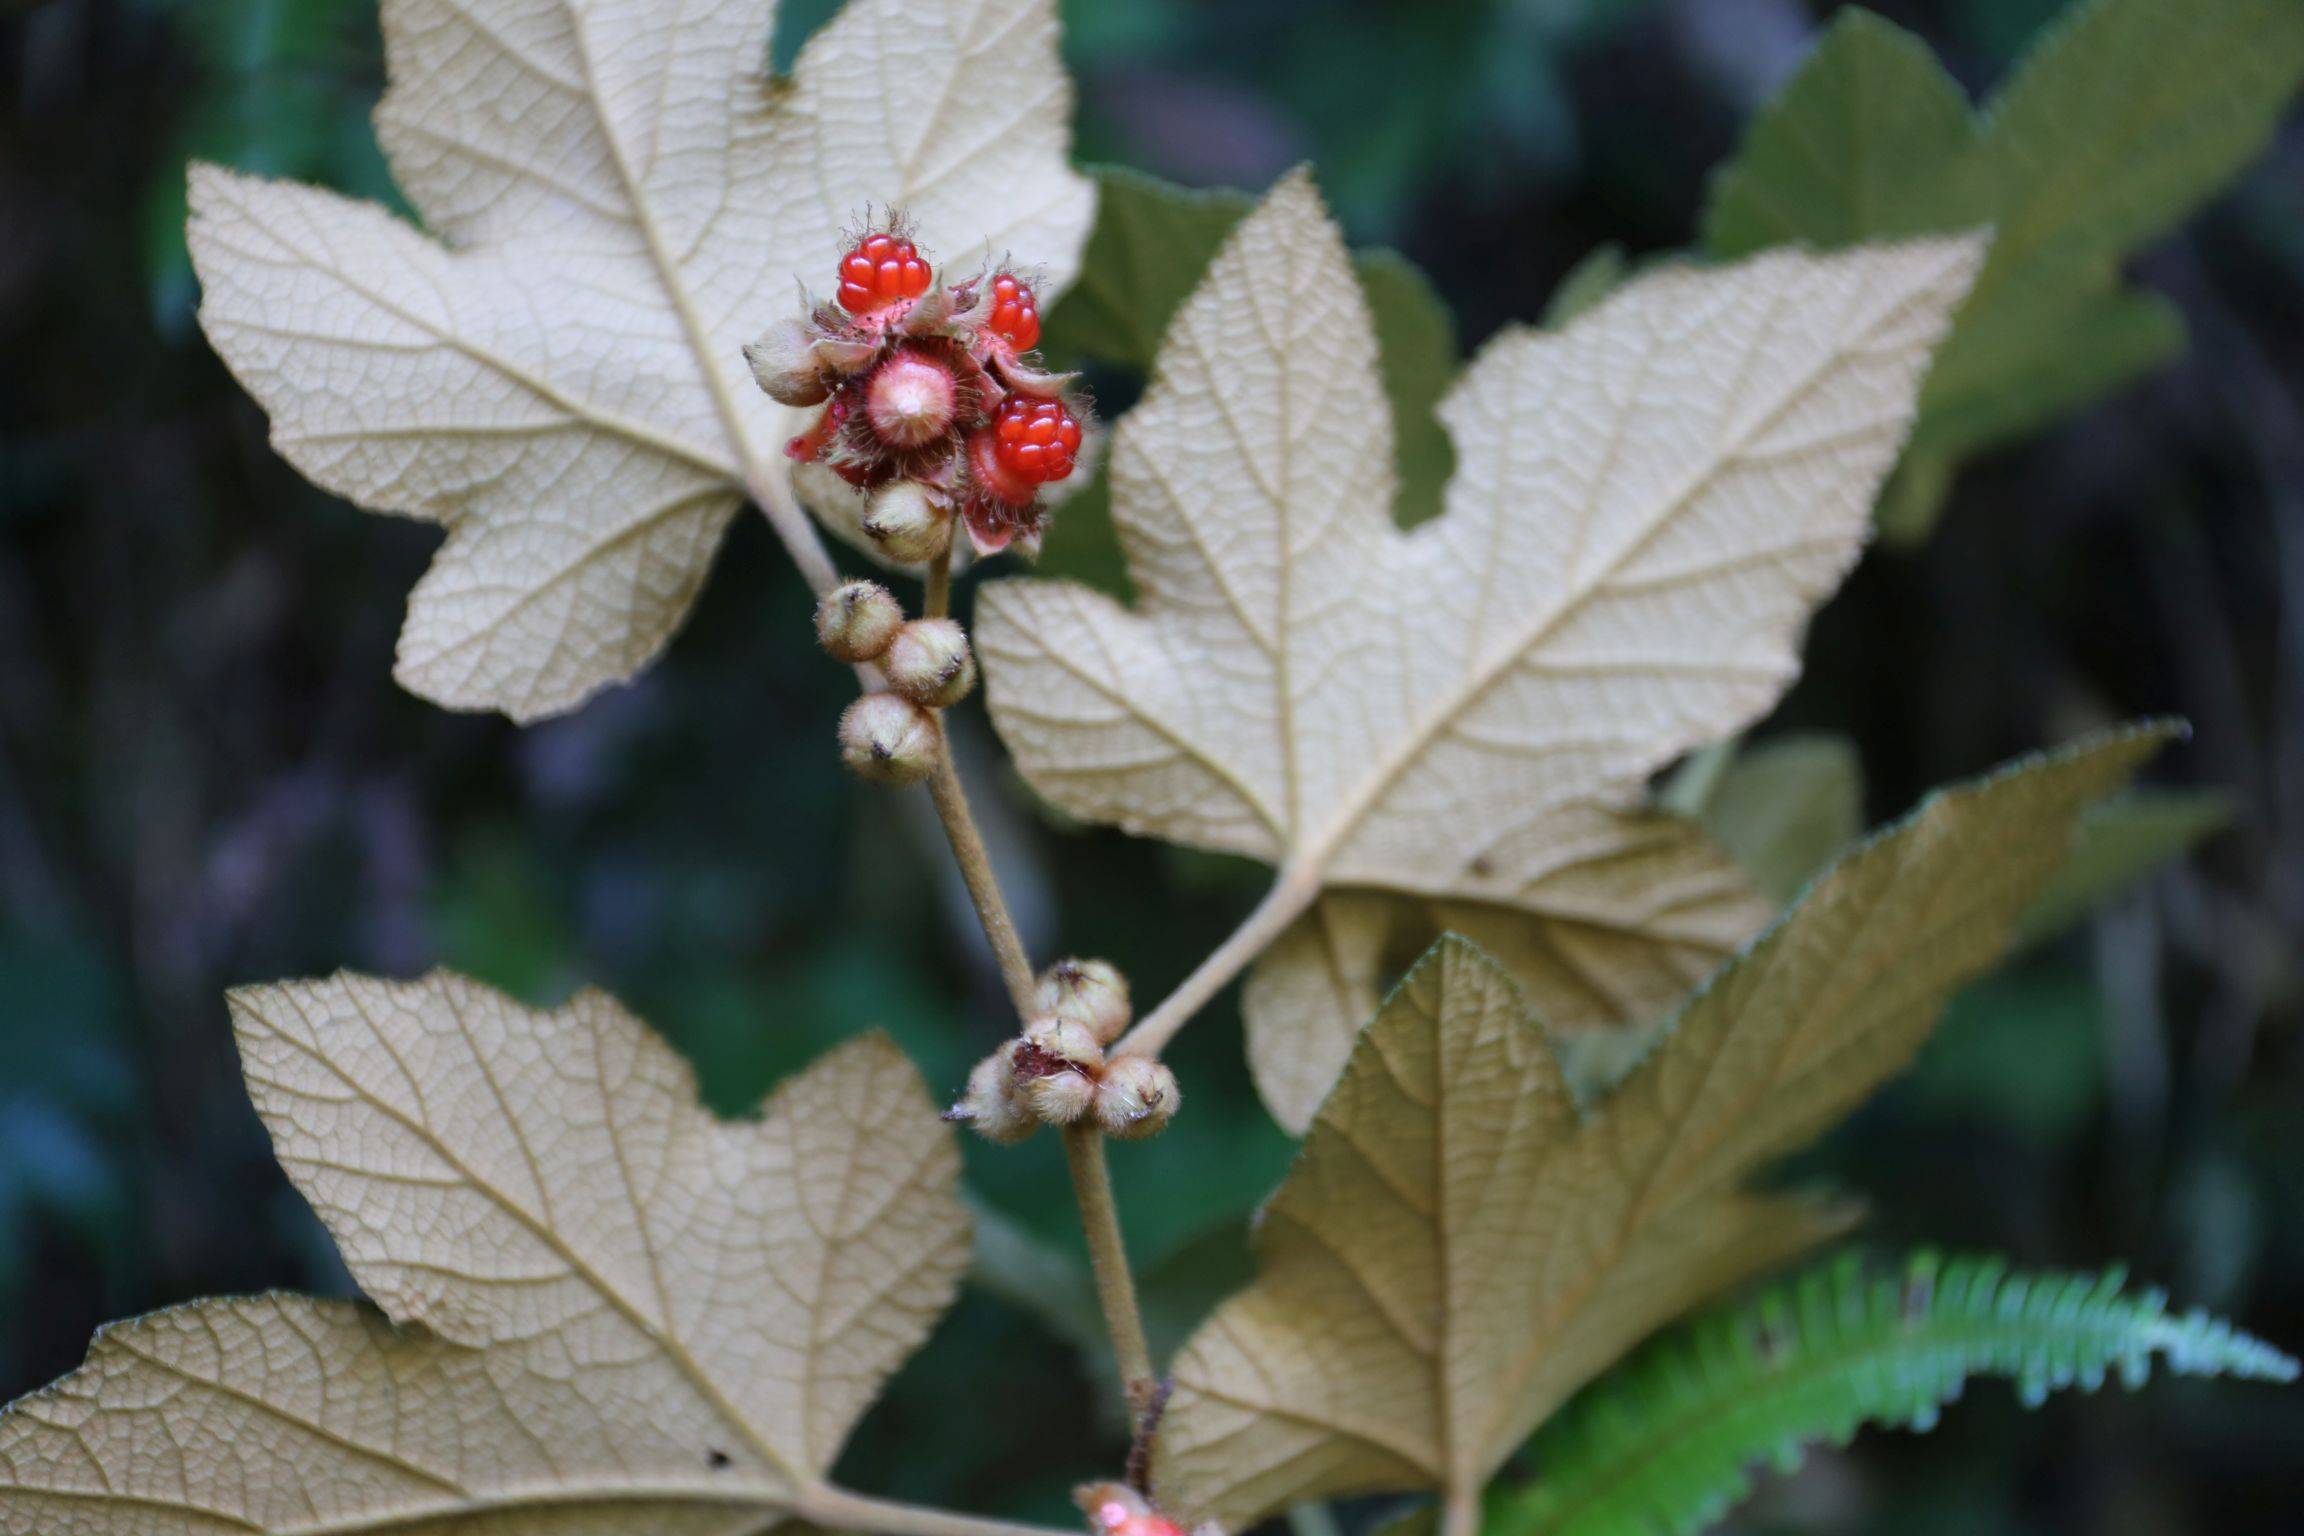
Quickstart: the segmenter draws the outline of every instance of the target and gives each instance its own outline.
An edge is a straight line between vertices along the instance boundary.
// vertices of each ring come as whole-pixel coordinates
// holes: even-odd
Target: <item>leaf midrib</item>
[[[735,400],[692,299],[601,91],[581,0],[561,0],[583,76],[584,96],[598,122],[613,166],[657,275],[660,287],[673,308],[737,464],[739,482],[748,488],[765,482],[765,472],[737,408]]]
[[[729,1427],[744,1437],[764,1459],[791,1480],[793,1496],[816,1480],[770,1443],[764,1434],[730,1401],[672,1329],[669,1318],[661,1328],[649,1320],[628,1297],[550,1227],[525,1210],[439,1138],[433,1130],[367,1088],[318,1049],[264,1020],[266,1032],[322,1068],[358,1097],[432,1149],[454,1171],[464,1177],[479,1194],[529,1232],[567,1264],[572,1275],[588,1287],[658,1349]],[[274,1084],[279,1092],[305,1097],[288,1084]],[[354,1260],[355,1271],[368,1267]]]

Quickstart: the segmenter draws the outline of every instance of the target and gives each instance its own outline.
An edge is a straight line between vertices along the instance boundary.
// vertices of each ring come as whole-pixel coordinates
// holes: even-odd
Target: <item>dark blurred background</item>
[[[392,641],[437,531],[361,513],[310,488],[265,448],[265,422],[200,339],[182,237],[184,161],[196,156],[391,198],[365,116],[381,86],[374,0],[0,0],[0,1400],[71,1368],[98,1322],[211,1292],[349,1289],[327,1240],[280,1175],[239,1085],[220,994],[230,984],[354,967],[398,974],[445,962],[539,1002],[599,981],[674,1039],[730,1113],[831,1041],[882,1024],[944,1088],[1002,1032],[1000,994],[946,870],[833,760],[830,728],[849,681],[807,657],[806,598],[763,526],[741,521],[689,629],[643,680],[539,729],[443,713],[391,685]],[[2227,792],[2235,820],[2187,861],[1963,1001],[1923,1066],[1832,1141],[1823,1161],[1875,1205],[1874,1242],[2001,1250],[2028,1264],[2085,1267],[2114,1260],[2295,1350],[2304,1334],[2304,116],[2291,114],[2267,159],[2135,269],[2188,317],[2189,356],[2068,425],[1970,466],[1932,543],[1873,555],[1813,631],[1808,675],[1771,725],[1843,728],[1860,744],[1873,819],[1902,811],[1924,787],[2104,720],[2166,711],[2195,723],[2161,780]],[[1393,244],[1432,274],[1469,346],[1542,308],[1557,279],[1601,241],[1649,252],[1691,244],[1708,174],[1833,6],[1789,0],[1080,0],[1066,5],[1083,158],[1251,189],[1310,157],[1356,242]],[[2162,1383],[2022,1412],[2004,1387],[1984,1385],[1931,1436],[1876,1435],[1769,1486],[1741,1530],[1886,1533],[2293,1532],[2304,1391]],[[976,1509],[1061,1518],[1070,1482],[1115,1467],[1119,1447],[1077,1351],[1076,1245],[1059,1160],[1045,1139],[1020,1153],[970,1149],[971,1183],[993,1214],[982,1281],[868,1420],[842,1472],[862,1487]],[[1125,1211],[1158,1328],[1172,1338],[1246,1271],[1242,1227],[1291,1152],[1246,1087],[1229,999],[1179,1049],[1192,1107],[1157,1151],[1119,1151]],[[1105,953],[1157,995],[1226,930],[1261,886],[1260,870],[1040,820],[1011,780],[986,809],[1036,954]],[[1882,0],[1975,91],[2001,78],[2057,0]],[[789,0],[776,43],[780,65],[833,4]],[[1003,785],[978,716],[979,781]]]

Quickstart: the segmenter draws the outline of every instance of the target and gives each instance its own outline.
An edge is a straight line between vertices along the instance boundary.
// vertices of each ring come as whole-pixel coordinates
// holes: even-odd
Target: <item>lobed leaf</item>
[[[1927,533],[1958,460],[2066,415],[2165,363],[2183,344],[2182,318],[2160,297],[2123,288],[2119,264],[2139,246],[2178,224],[2260,152],[2304,78],[2304,11],[2287,0],[2077,0],[1980,114],[1921,41],[1861,8],[1843,10],[1793,80],[1755,117],[1742,148],[1715,181],[1704,237],[1712,254],[1729,258],[1786,242],[1828,248],[1992,224],[1992,252],[1926,386],[1906,465],[1882,510],[1883,530],[1904,539]]]
[[[1219,1308],[1179,1356],[1159,1446],[1158,1487],[1174,1507],[1237,1528],[1297,1500],[1380,1490],[1438,1489],[1458,1499],[1475,1493],[1536,1425],[1654,1329],[1726,1286],[1778,1263],[1841,1225],[1842,1214],[1810,1200],[1752,1193],[1751,1175],[1837,1120],[1910,1060],[1949,996],[1995,962],[2025,909],[2059,864],[2083,808],[2119,787],[2164,735],[2140,729],[2026,762],[1931,799],[1916,815],[1839,862],[1769,933],[1719,973],[1626,1081],[1583,1115],[1541,1026],[1503,972],[1463,938],[1444,938],[1368,1025],[1258,1231],[1259,1280]]]
[[[1079,279],[1049,314],[1044,345],[1051,354],[1144,371],[1152,368],[1170,322],[1194,289],[1228,236],[1255,207],[1255,199],[1235,191],[1187,189],[1121,166],[1096,168],[1097,218],[1083,255]],[[1437,514],[1453,453],[1435,413],[1459,365],[1454,319],[1421,272],[1397,253],[1380,249],[1359,253],[1352,262],[1377,333],[1379,365],[1397,429],[1395,449],[1399,472],[1394,511],[1403,522],[1416,523]]]
[[[1858,840],[1863,825],[1863,787],[1860,763],[1853,742],[1834,733],[1789,733],[1755,744],[1741,745],[1712,788],[1700,813],[1700,822],[1751,875],[1758,886],[1774,904],[1789,903],[1824,867]]]
[[[1249,1064],[1266,1106],[1290,1134],[1303,1135],[1385,992],[1443,932],[1468,936],[1509,973],[1563,1051],[1596,1048],[1604,1058],[1637,1047],[1640,1028],[1661,1022],[1727,956],[1765,926],[1774,911],[1722,849],[1693,825],[1668,815],[1626,815],[1600,824],[1582,859],[1562,848],[1559,873],[1512,901],[1420,897],[1373,889],[1334,890],[1282,934],[1249,972],[1241,1003]]]
[[[2091,912],[2231,825],[2236,809],[2229,795],[2213,790],[2136,790],[2099,805],[2084,819],[2071,857],[2027,915],[2023,928],[2023,942],[2032,943],[2052,938],[2081,922]]]
[[[1168,330],[1150,391],[1114,433],[1112,499],[1139,602],[1133,610],[1073,583],[1007,580],[985,591],[977,631],[995,720],[1028,780],[1072,815],[1280,864],[1301,889],[1327,885],[1620,924],[1686,914],[1594,879],[1657,838],[1641,807],[1648,772],[1764,712],[1794,674],[1798,631],[1858,555],[1874,490],[1897,452],[1928,355],[1980,257],[1975,239],[1939,240],[1830,258],[1778,253],[1727,271],[1664,270],[1631,282],[1561,334],[1512,331],[1484,349],[1441,407],[1458,455],[1444,516],[1404,533],[1391,522],[1392,440],[1369,317],[1335,227],[1302,174],[1285,179],[1236,230]],[[1274,1027],[1307,1040],[1348,1038],[1352,1016],[1332,1013]],[[1703,944],[1733,945],[1726,918],[1741,896],[1705,913]],[[1712,879],[1716,854],[1673,863],[1671,885]],[[1296,1119],[1320,1087],[1308,1078],[1274,1107]],[[1630,966],[1595,990],[1636,990]],[[1298,977],[1289,995],[1319,997],[1315,979]],[[1318,954],[1302,931],[1286,953]]]
[[[740,347],[795,304],[794,281],[829,276],[844,229],[868,206],[904,208],[938,257],[958,268],[1007,253],[1043,268],[1049,298],[1073,275],[1094,189],[1067,166],[1070,89],[1057,57],[1053,0],[854,0],[804,48],[789,83],[765,73],[773,1],[383,0],[389,89],[376,115],[382,147],[426,231],[333,193],[194,166],[189,241],[204,290],[200,320],[216,350],[272,417],[274,445],[309,478],[367,508],[444,523],[450,537],[412,597],[396,674],[405,687],[450,708],[499,710],[525,721],[567,710],[649,662],[687,613],[716,545],[744,495],[780,477],[788,417],[746,379]]]
[[[2094,1390],[2110,1374],[2132,1389],[2143,1384],[2157,1359],[2175,1374],[2292,1382],[2297,1362],[2199,1311],[2171,1317],[2160,1292],[2130,1293],[2118,1268],[2098,1275],[2015,1275],[1998,1259],[1943,1259],[1926,1252],[1883,1274],[1851,1253],[1777,1285],[1747,1303],[1682,1326],[1586,1389],[1547,1424],[1529,1449],[1540,1474],[1527,1485],[1490,1490],[1485,1536],[1690,1536],[1709,1527],[1749,1492],[1751,1470],[1764,1462],[1788,1472],[1812,1443],[1842,1443],[1869,1424],[1927,1431],[1973,1376],[2011,1378],[2028,1404],[2064,1387]]]
[[[358,1306],[281,1296],[199,1303],[105,1331],[82,1369],[0,1416],[0,1534],[58,1536],[134,1531],[602,1533],[635,1529],[735,1535],[782,1517],[821,1479],[853,1423],[951,1300],[967,1260],[969,1222],[956,1194],[957,1154],[914,1070],[882,1036],[851,1041],[778,1090],[756,1123],[719,1123],[699,1107],[687,1065],[604,994],[589,992],[544,1014],[460,978],[439,974],[404,985],[356,977],[247,989],[231,1000],[250,1089],[290,1176],[320,1214],[380,1315]]]

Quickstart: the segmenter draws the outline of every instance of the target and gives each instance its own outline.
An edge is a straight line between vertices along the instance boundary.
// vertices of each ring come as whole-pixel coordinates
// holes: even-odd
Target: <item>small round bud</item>
[[[1101,1045],[1110,1045],[1125,1031],[1132,1018],[1127,979],[1111,963],[1098,959],[1065,959],[1048,968],[1038,979],[1037,1002],[1043,1012],[1078,1022],[1087,1027]]]
[[[808,407],[823,403],[834,387],[815,350],[813,334],[804,323],[790,319],[775,326],[742,350],[760,388],[779,403],[793,407]]]
[[[904,625],[887,648],[884,666],[891,687],[924,707],[943,708],[958,703],[971,691],[977,676],[969,642],[961,625],[949,618],[923,618]]]
[[[889,484],[876,493],[859,526],[883,556],[898,564],[916,565],[933,559],[947,547],[951,534],[951,512],[928,489],[915,482],[900,480]]]
[[[859,580],[846,583],[824,596],[816,611],[816,630],[824,649],[836,660],[853,664],[872,661],[883,655],[904,625],[903,611],[893,596],[877,582]]]
[[[1022,1037],[1025,1046],[1042,1054],[1056,1063],[1067,1063],[1093,1072],[1101,1069],[1104,1063],[1104,1054],[1093,1033],[1077,1021],[1049,1015],[1026,1024]]]
[[[1155,1135],[1169,1123],[1180,1104],[1180,1089],[1173,1074],[1165,1065],[1143,1056],[1123,1055],[1108,1063],[1098,1087],[1094,1111],[1105,1134],[1120,1139],[1139,1139]]]
[[[866,411],[873,430],[883,442],[900,449],[920,448],[945,434],[952,425],[956,404],[956,384],[949,369],[913,351],[896,351],[873,372],[866,387]]]
[[[1009,1145],[1027,1139],[1041,1123],[1020,1098],[1013,1064],[1018,1044],[1013,1039],[975,1065],[961,1099],[946,1114],[945,1119],[966,1124],[990,1141]]]
[[[1072,1124],[1087,1115],[1094,1106],[1098,1091],[1097,1084],[1082,1072],[1066,1068],[1025,1079],[1021,1085],[1021,1094],[1025,1103],[1041,1122],[1059,1126]]]
[[[919,782],[933,770],[939,746],[933,717],[912,702],[890,693],[869,693],[857,699],[842,715],[838,733],[844,762],[856,775],[873,782],[901,786]]]

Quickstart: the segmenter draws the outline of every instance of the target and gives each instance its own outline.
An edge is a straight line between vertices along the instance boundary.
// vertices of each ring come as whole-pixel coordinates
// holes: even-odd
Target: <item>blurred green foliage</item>
[[[848,683],[808,658],[804,594],[759,526],[738,526],[689,629],[643,681],[534,731],[439,713],[389,684],[399,611],[437,533],[357,513],[305,486],[265,448],[263,423],[198,338],[181,236],[183,161],[196,155],[394,200],[366,121],[383,79],[373,0],[47,0],[0,17],[0,630],[0,1398],[75,1364],[96,1322],[198,1294],[349,1283],[274,1165],[238,1085],[219,994],[227,984],[355,966],[397,973],[448,963],[539,1002],[603,983],[697,1061],[714,1107],[734,1114],[835,1038],[880,1025],[946,1087],[1000,1034],[1000,989],[932,836],[842,778],[825,743]],[[2165,711],[2196,722],[2172,779],[2217,794],[2230,819],[2178,869],[1962,1000],[1920,1070],[1802,1167],[1866,1194],[1882,1241],[1998,1249],[2040,1266],[2118,1258],[2281,1343],[2304,1340],[2304,976],[2304,672],[2293,658],[2304,550],[2304,133],[2293,110],[2239,191],[2192,212],[2277,115],[2265,97],[2287,33],[2266,29],[2212,95],[2232,111],[2214,143],[2161,134],[2089,168],[2081,192],[2102,193],[2162,150],[2185,175],[2101,221],[2086,252],[2049,239],[2076,302],[2186,320],[2192,351],[2136,376],[2066,425],[1971,464],[1929,546],[1869,562],[1817,624],[1804,681],[1743,761],[1784,761],[1784,732],[1840,732],[1862,772],[1810,780],[1811,816],[1752,811],[1782,888],[1823,844],[1908,806],[1922,789],[2097,721]],[[1561,322],[1633,267],[1698,244],[1710,171],[1765,144],[1751,112],[1784,79],[1814,84],[1851,35],[1916,83],[1897,118],[1965,132],[2060,8],[2053,0],[1903,0],[1884,8],[1925,42],[1876,48],[1889,28],[1786,0],[1077,0],[1065,5],[1083,158],[1194,185],[1255,187],[1308,158],[1356,243],[1398,248],[1363,265],[1399,410],[1405,515],[1434,507],[1448,452],[1429,415],[1457,358],[1507,322]],[[2295,1402],[2159,1396],[2028,1416],[1986,1393],[1919,1447],[1871,1442],[1767,1489],[1743,1529],[1888,1532],[2273,1531],[2304,1437]],[[1119,1449],[1079,1325],[1079,1249],[1054,1146],[968,1151],[970,1187],[997,1221],[985,1273],[859,1435],[841,1475],[890,1494],[1057,1520],[1074,1479],[1113,1468]],[[1002,771],[972,711],[962,740],[1035,954],[1110,954],[1154,997],[1219,940],[1262,887],[1261,869],[1056,824]],[[1244,1272],[1246,1222],[1292,1154],[1248,1088],[1229,1001],[1179,1042],[1188,1107],[1170,1138],[1114,1157],[1155,1331],[1173,1339]],[[1129,314],[1093,316],[1095,284],[1051,314],[1051,349],[1074,323],[1109,412],[1135,398],[1158,330],[1241,204],[1218,193],[1164,268],[1127,276]],[[1049,563],[1118,587],[1091,486],[1059,521]],[[2056,125],[2118,117],[2194,76],[2135,81],[2090,67]],[[1175,194],[1116,171],[1098,251],[1132,250],[1126,211]],[[771,55],[785,68],[833,0],[786,0]],[[2181,814],[2151,824],[2189,844],[2208,822]],[[2223,0],[2161,17],[2252,15]],[[2169,60],[2230,38],[2203,26]]]
[[[1823,247],[1988,226],[1994,234],[1989,259],[1930,376],[1904,467],[1882,503],[1881,526],[1893,538],[1918,539],[1932,527],[1960,458],[2040,427],[2164,364],[2183,343],[2183,317],[2161,296],[2124,287],[2119,264],[2137,247],[2185,218],[2259,153],[2304,80],[2304,10],[2287,0],[2080,0],[2044,34],[1981,114],[1923,41],[1859,8],[1843,12],[1799,72],[1757,117],[1736,159],[1721,170],[1706,219],[1707,248],[1725,258],[1796,240]]]

